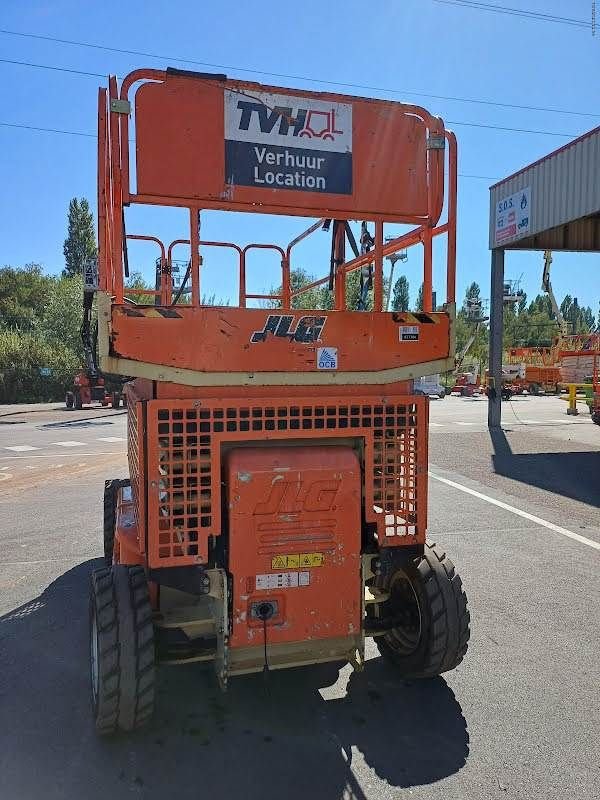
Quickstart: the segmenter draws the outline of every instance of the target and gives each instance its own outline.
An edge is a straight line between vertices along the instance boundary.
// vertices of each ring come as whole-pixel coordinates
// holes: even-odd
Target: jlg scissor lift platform
[[[460,579],[444,550],[426,541],[428,473],[428,399],[412,393],[413,378],[451,370],[454,365],[456,210],[456,141],[440,119],[415,106],[347,96],[269,87],[210,75],[169,70],[138,70],[99,93],[99,351],[103,371],[135,377],[127,387],[129,481],[108,480],[105,491],[104,551],[107,565],[92,575],[90,612],[92,693],[96,727],[101,733],[134,729],[149,720],[153,706],[156,663],[212,662],[220,685],[241,674],[330,661],[362,665],[368,636],[405,677],[433,677],[458,665],[467,650],[470,617]],[[317,218],[287,246],[204,241],[200,235],[203,210],[243,212]],[[424,311],[416,314],[384,312],[383,258],[414,244],[422,254]],[[290,280],[295,245],[314,233],[326,242],[319,285],[331,288],[332,308],[296,311],[298,294]],[[163,279],[152,305],[137,304],[125,297],[126,245],[130,238],[150,239],[159,247]],[[202,306],[203,260],[213,247],[230,248],[239,258],[239,306]],[[189,228],[169,247],[145,232],[126,232],[127,208],[135,203],[181,207],[189,211]],[[277,253],[281,264],[281,295],[261,297],[246,290],[247,253]],[[432,240],[446,236],[447,301],[441,310],[432,309]],[[170,272],[174,245],[189,245],[189,300],[173,293]],[[361,269],[362,311],[346,308],[346,274]],[[384,223],[410,224],[409,232],[386,242]],[[359,249],[348,220],[363,220]],[[261,298],[278,305],[261,309]]]

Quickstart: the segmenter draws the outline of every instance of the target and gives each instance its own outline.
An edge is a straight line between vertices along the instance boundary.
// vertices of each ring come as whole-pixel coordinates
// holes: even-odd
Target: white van
[[[436,374],[428,376],[424,376],[414,381],[414,393],[429,396],[435,396],[441,399],[445,397],[446,391],[444,387],[441,383],[439,374]]]

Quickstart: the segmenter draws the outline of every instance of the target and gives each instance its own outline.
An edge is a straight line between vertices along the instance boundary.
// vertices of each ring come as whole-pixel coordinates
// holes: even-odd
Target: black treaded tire
[[[91,576],[90,611],[90,670],[92,707],[97,733],[108,736],[118,731],[134,731],[150,721],[154,706],[155,654],[152,612],[144,569],[139,566],[115,565],[94,571]]]
[[[130,479],[112,479],[105,481],[103,508],[103,536],[104,558],[106,566],[111,567],[113,560],[116,509],[118,492],[120,488],[130,486]]]
[[[379,587],[392,592],[390,599],[380,607],[379,614],[395,617],[404,610],[395,601],[394,591],[398,583],[405,589],[409,586],[414,607],[412,614],[405,608],[410,620],[417,620],[419,624],[409,625],[405,631],[399,628],[382,636],[376,637],[376,643],[381,655],[393,663],[406,678],[431,678],[453,669],[461,663],[467,650],[470,633],[467,600],[460,578],[452,562],[441,547],[432,542],[426,542],[423,555],[406,558],[400,563],[398,553],[390,553],[382,557],[382,573],[378,580]],[[386,564],[386,557],[390,558],[390,563]]]
[[[75,409],[80,410],[81,410],[83,406],[82,399],[81,395],[79,391],[75,391],[74,396],[74,405]]]
[[[67,391],[65,398],[65,405],[67,409],[72,409],[74,405],[74,396],[72,391]]]
[[[121,402],[121,394],[116,391],[112,393],[111,400],[111,408],[116,409],[120,408]]]

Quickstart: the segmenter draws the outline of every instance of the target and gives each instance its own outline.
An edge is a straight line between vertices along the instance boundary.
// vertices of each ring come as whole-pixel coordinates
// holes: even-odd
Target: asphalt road
[[[566,418],[564,402],[554,398],[523,398],[504,408],[506,430],[492,439],[485,430],[485,401],[450,398],[431,402],[429,537],[441,543],[456,563],[468,593],[472,618],[472,643],[463,665],[442,679],[425,683],[400,681],[370,646],[363,674],[331,666],[271,673],[266,692],[261,676],[234,679],[226,696],[220,693],[208,669],[195,666],[161,668],[157,712],[150,730],[107,742],[97,739],[92,729],[88,696],[87,605],[89,572],[100,564],[101,497],[104,478],[126,475],[125,416],[111,411],[67,412],[46,410],[9,417],[0,409],[0,714],[0,796],[8,799],[217,797],[370,800],[404,797],[473,800],[499,797],[585,800],[598,797],[600,750],[597,619],[600,609],[600,514],[600,429],[586,417]]]

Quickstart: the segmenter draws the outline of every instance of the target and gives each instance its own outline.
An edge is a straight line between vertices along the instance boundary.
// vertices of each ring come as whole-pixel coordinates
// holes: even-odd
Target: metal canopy
[[[600,250],[600,126],[490,187],[489,245],[492,252],[491,275],[488,426],[495,429],[501,425],[501,403],[500,390],[502,382],[504,254],[506,250],[543,250],[591,252]]]
[[[500,248],[525,250],[529,249],[540,250],[600,251],[600,126],[490,187],[490,208],[489,235],[490,249]]]

